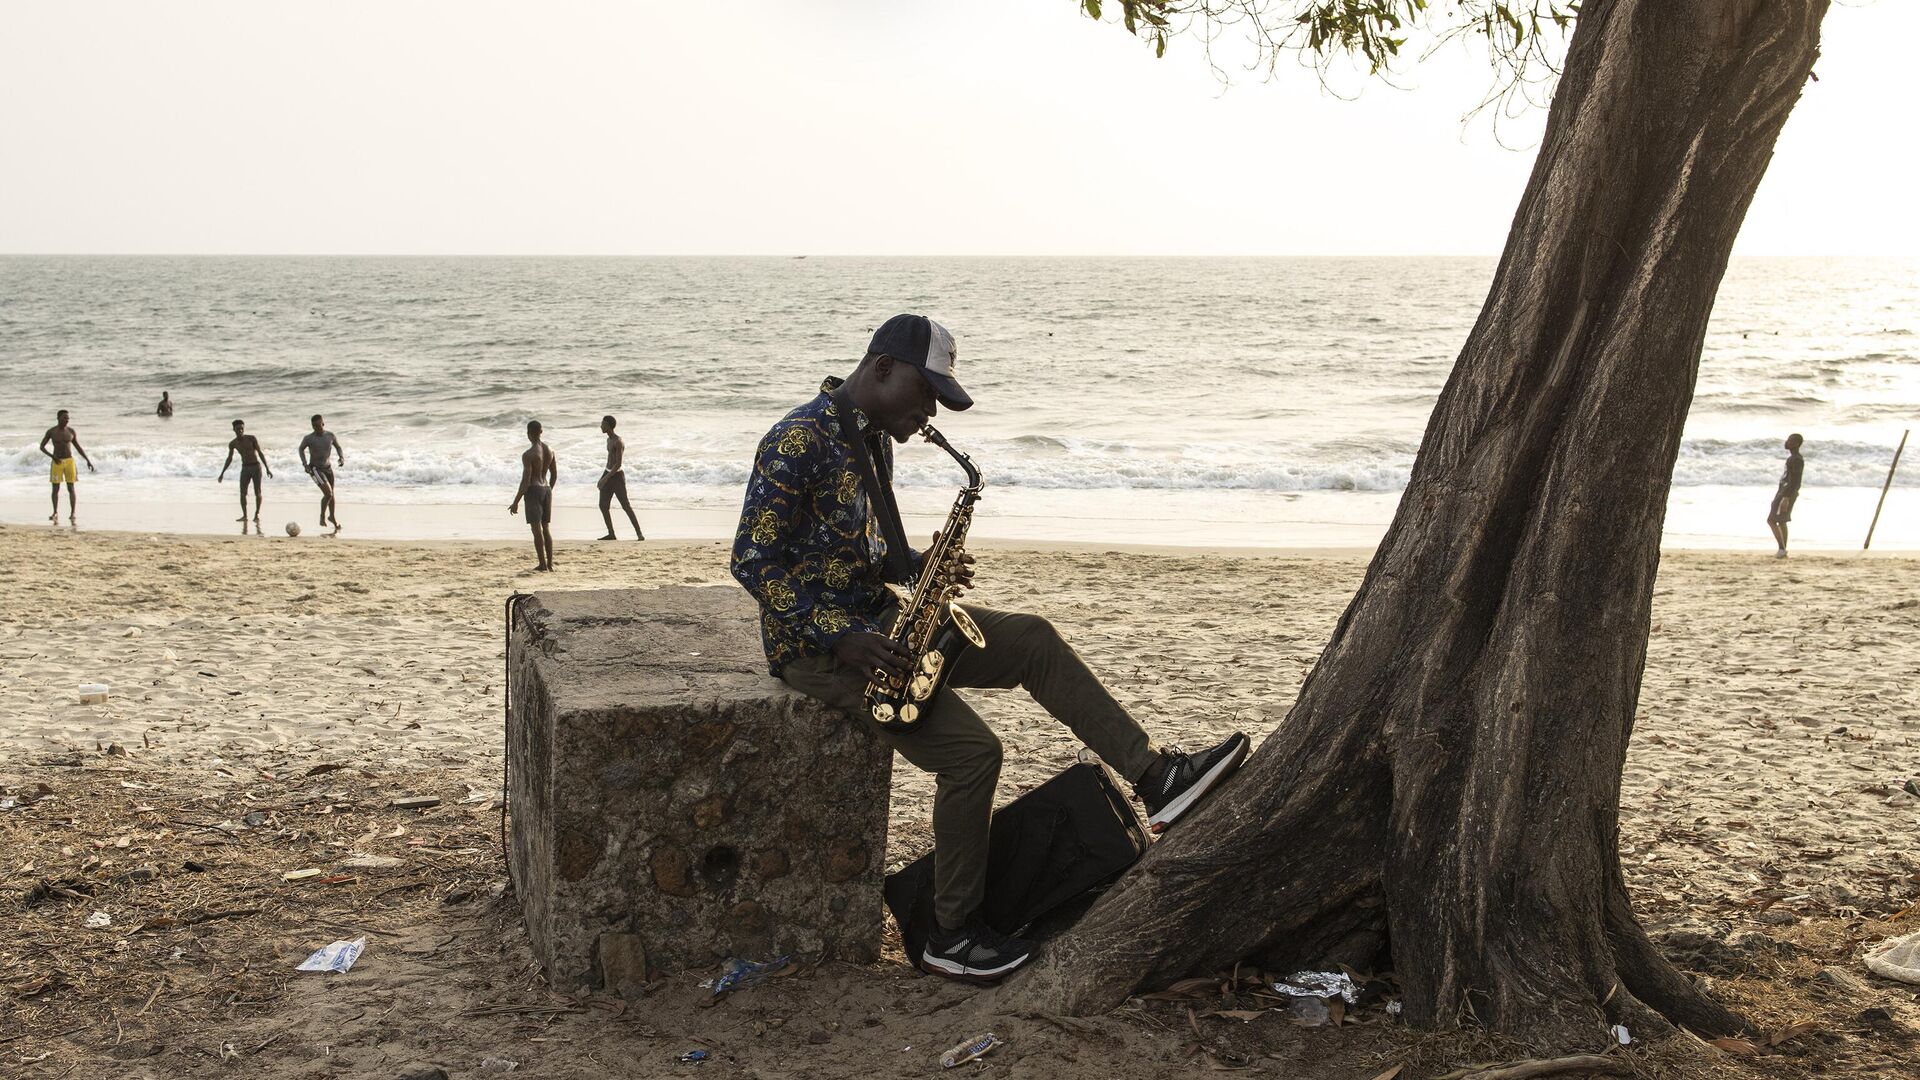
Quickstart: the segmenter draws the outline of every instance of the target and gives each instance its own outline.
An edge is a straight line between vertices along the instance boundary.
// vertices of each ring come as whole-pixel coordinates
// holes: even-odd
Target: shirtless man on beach
[[[163,395],[156,407],[156,416],[163,419],[170,418],[174,415],[174,407],[170,400],[169,392],[163,390]]]
[[[50,478],[51,483],[52,511],[48,521],[57,524],[60,483],[66,483],[69,505],[69,525],[76,525],[77,503],[76,489],[77,469],[73,457],[74,451],[78,451],[90,472],[96,472],[95,467],[80,442],[76,430],[69,426],[69,411],[62,409],[57,412],[55,426],[47,430],[39,444],[40,451],[51,459]]]
[[[611,415],[603,416],[601,431],[607,435],[607,463],[597,484],[599,492],[599,506],[607,531],[601,540],[617,540],[610,512],[611,504],[616,497],[636,531],[636,540],[644,540],[644,536],[628,497],[623,466],[624,442],[615,432],[616,418]]]
[[[519,487],[509,508],[510,513],[517,514],[523,497],[527,506],[526,520],[532,532],[538,562],[535,571],[550,571],[554,568],[553,543],[549,529],[552,507],[552,485],[557,482],[557,465],[554,453],[542,440],[542,425],[536,420],[527,422],[527,436],[531,445],[522,455],[522,474]]]
[[[1787,558],[1788,525],[1802,480],[1804,462],[1799,450],[1804,443],[1801,433],[1792,433],[1783,444],[1789,455],[1766,521],[1778,545],[1775,558]]]
[[[248,520],[248,485],[252,485],[254,497],[252,520],[257,532],[261,532],[260,513],[263,503],[261,474],[264,468],[267,477],[273,476],[257,437],[245,433],[244,421],[236,419],[231,423],[235,436],[228,444],[228,453],[217,482],[222,482],[237,452],[243,460],[239,477],[239,494],[242,513],[238,519],[243,525],[243,534]]]
[[[335,475],[329,457],[335,457],[344,466],[344,455],[337,438],[325,429],[323,415],[315,414],[310,419],[313,431],[303,439],[299,447],[299,455],[302,465],[321,490],[320,525],[326,526],[331,516],[334,533],[340,531],[335,490]]]

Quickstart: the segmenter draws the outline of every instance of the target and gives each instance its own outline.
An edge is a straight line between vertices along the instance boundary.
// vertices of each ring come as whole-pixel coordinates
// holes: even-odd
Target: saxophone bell
[[[956,603],[949,602],[947,609],[948,616],[957,630],[975,647],[984,648],[986,644],[984,634],[968,613]]]

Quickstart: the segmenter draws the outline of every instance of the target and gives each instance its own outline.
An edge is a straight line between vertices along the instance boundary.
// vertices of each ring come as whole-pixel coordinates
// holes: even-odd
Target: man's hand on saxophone
[[[842,662],[857,670],[868,672],[878,681],[888,681],[900,678],[912,664],[913,658],[907,650],[883,634],[864,631],[851,631],[842,636],[833,648],[834,655]]]
[[[954,575],[955,581],[963,587],[970,588],[974,579],[974,571],[973,567],[976,560],[972,554],[963,549],[959,555],[960,564]],[[928,550],[938,550],[942,533],[936,530],[932,535],[932,541]]]

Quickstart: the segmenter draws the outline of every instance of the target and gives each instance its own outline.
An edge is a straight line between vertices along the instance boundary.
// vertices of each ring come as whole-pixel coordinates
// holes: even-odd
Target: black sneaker
[[[1034,954],[1033,942],[1000,934],[976,919],[961,929],[949,930],[935,925],[922,954],[921,965],[927,971],[952,978],[984,982],[996,981],[1028,962]]]
[[[1250,742],[1245,733],[1235,733],[1218,745],[1191,756],[1172,747],[1163,751],[1164,762],[1158,776],[1145,777],[1137,791],[1148,809],[1148,827],[1151,832],[1159,833],[1183,815],[1238,768],[1248,754]]]

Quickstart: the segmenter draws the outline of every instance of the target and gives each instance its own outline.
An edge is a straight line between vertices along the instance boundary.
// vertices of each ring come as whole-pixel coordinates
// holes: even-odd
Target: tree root
[[[1632,912],[1623,885],[1618,879],[1617,862],[1614,881],[1610,883],[1605,914],[1606,931],[1620,982],[1630,994],[1672,1024],[1684,1027],[1705,1038],[1749,1033],[1753,1029],[1745,1019],[1716,1002],[1660,954]]]
[[[1613,1056],[1587,1054],[1548,1059],[1530,1059],[1490,1069],[1449,1073],[1435,1080],[1524,1080],[1578,1072],[1627,1073],[1632,1068],[1625,1059]]]

